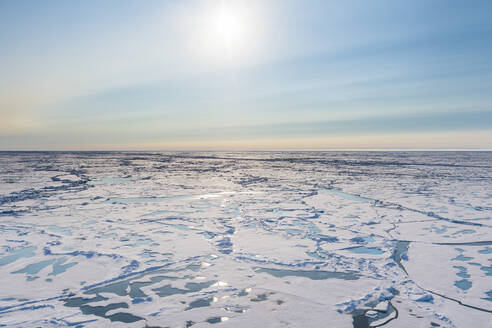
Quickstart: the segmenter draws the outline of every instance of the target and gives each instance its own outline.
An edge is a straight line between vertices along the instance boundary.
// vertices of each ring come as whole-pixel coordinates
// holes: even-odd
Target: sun
[[[243,31],[243,26],[242,17],[230,7],[223,3],[219,10],[218,14],[215,18],[215,26],[217,37],[222,41],[227,50],[232,50],[233,47],[238,46],[241,42]]]
[[[263,51],[265,33],[264,24],[264,16],[265,6],[264,2],[256,2],[249,0],[221,0],[223,1],[204,2],[200,5],[185,13],[181,17],[186,44],[193,55],[201,62],[214,65],[232,67],[247,63],[251,63],[259,58],[259,54]],[[216,66],[208,66],[208,70]]]

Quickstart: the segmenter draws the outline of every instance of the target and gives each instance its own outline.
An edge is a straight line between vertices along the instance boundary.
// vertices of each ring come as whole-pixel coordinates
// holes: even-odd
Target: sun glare
[[[263,13],[265,9],[265,4],[256,2],[236,0],[232,1],[222,0],[224,1],[215,1],[213,5],[208,4],[194,8],[191,15],[188,13],[182,18],[189,38],[189,44],[192,51],[202,62],[210,64],[226,65],[231,64],[235,65],[242,64],[256,60],[258,53],[261,51],[265,33],[263,21]]]
[[[224,5],[222,5],[219,13],[215,19],[216,19],[215,25],[217,34],[228,50],[235,45],[241,42],[242,25],[241,18],[238,14],[234,12],[229,8]]]

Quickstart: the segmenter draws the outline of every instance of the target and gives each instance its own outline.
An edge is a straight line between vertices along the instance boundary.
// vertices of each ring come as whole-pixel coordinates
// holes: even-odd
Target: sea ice
[[[492,153],[486,152],[216,152],[192,153],[66,152],[2,152],[0,160],[0,326],[15,327],[156,327],[200,327],[213,326],[244,327],[426,327],[483,327],[492,317]]]

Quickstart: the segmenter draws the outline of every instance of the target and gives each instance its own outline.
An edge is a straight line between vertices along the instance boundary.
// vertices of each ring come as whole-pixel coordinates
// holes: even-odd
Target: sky
[[[2,0],[0,4],[0,150],[284,150],[375,149],[492,149],[492,1],[418,0],[414,1],[368,0],[243,0],[118,1],[102,0],[70,1]]]

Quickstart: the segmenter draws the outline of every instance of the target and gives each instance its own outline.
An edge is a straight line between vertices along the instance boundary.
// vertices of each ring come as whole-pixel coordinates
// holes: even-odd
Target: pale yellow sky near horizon
[[[201,140],[176,141],[164,142],[144,142],[120,144],[116,143],[100,144],[72,144],[52,146],[39,144],[36,148],[22,147],[15,147],[9,150],[38,150],[97,151],[102,150],[131,151],[135,150],[144,151],[194,151],[214,151],[241,151],[264,150],[268,151],[299,150],[411,150],[492,150],[492,131],[461,131],[456,132],[409,133],[350,136],[305,136],[269,138],[251,137],[240,139],[233,139],[225,140],[208,138]]]

